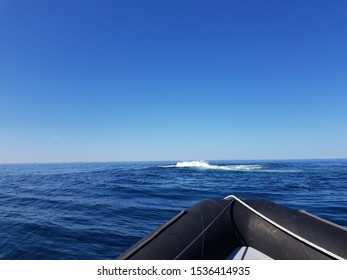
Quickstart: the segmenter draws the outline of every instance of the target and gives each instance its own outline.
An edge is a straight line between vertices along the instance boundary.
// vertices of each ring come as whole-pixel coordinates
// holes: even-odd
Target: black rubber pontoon
[[[268,201],[258,200],[242,201],[235,197],[229,197],[229,199],[202,201],[182,212],[157,230],[147,236],[121,255],[117,259],[135,259],[139,260],[158,259],[165,259],[169,260],[178,259],[209,259],[207,260],[233,258],[240,248],[246,248],[243,252],[247,252],[249,248],[267,258],[276,259],[347,259],[347,229],[302,212],[293,210]],[[250,259],[257,258],[251,255]]]

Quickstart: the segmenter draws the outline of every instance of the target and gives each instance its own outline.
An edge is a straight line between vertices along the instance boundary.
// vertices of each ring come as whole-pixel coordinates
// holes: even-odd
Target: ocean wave
[[[184,168],[205,169],[220,170],[233,171],[252,171],[261,170],[262,166],[261,165],[253,164],[231,165],[212,165],[205,161],[183,161],[181,162],[177,162],[176,164],[172,165],[161,166],[161,167],[166,168]]]

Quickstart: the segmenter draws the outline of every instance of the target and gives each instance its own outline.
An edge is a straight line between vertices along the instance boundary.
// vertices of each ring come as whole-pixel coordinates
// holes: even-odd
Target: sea
[[[184,209],[203,199],[216,198],[221,199],[231,194],[235,195],[242,199],[266,199],[298,210],[303,209],[347,228],[347,160],[331,160],[209,161],[124,162],[88,163],[26,164],[0,164],[0,259],[15,260],[113,260],[133,244]]]

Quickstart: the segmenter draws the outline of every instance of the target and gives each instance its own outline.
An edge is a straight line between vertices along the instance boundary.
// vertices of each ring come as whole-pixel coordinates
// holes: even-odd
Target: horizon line
[[[40,162],[40,161],[34,162],[36,161],[30,162],[0,162],[1,165],[22,164],[84,164],[111,163],[141,163],[149,162],[147,163],[154,162],[180,162],[199,161],[208,162],[213,161],[211,162],[220,161],[303,161],[318,160],[316,161],[323,160],[347,160],[347,157],[338,157],[340,158],[332,157],[320,158],[271,158],[265,159],[267,158],[261,159],[210,159],[206,160],[202,159],[181,159],[151,160],[115,160],[97,161],[99,160],[93,161],[44,161]]]

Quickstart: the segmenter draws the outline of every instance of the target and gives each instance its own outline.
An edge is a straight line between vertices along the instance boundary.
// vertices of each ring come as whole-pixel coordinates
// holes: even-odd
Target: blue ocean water
[[[223,198],[231,193],[243,199],[267,199],[297,209],[304,209],[347,228],[347,160],[298,160],[294,161],[203,161],[179,162],[87,163],[52,164],[0,164],[0,259],[113,259],[141,238],[182,210],[203,199],[210,198]]]

